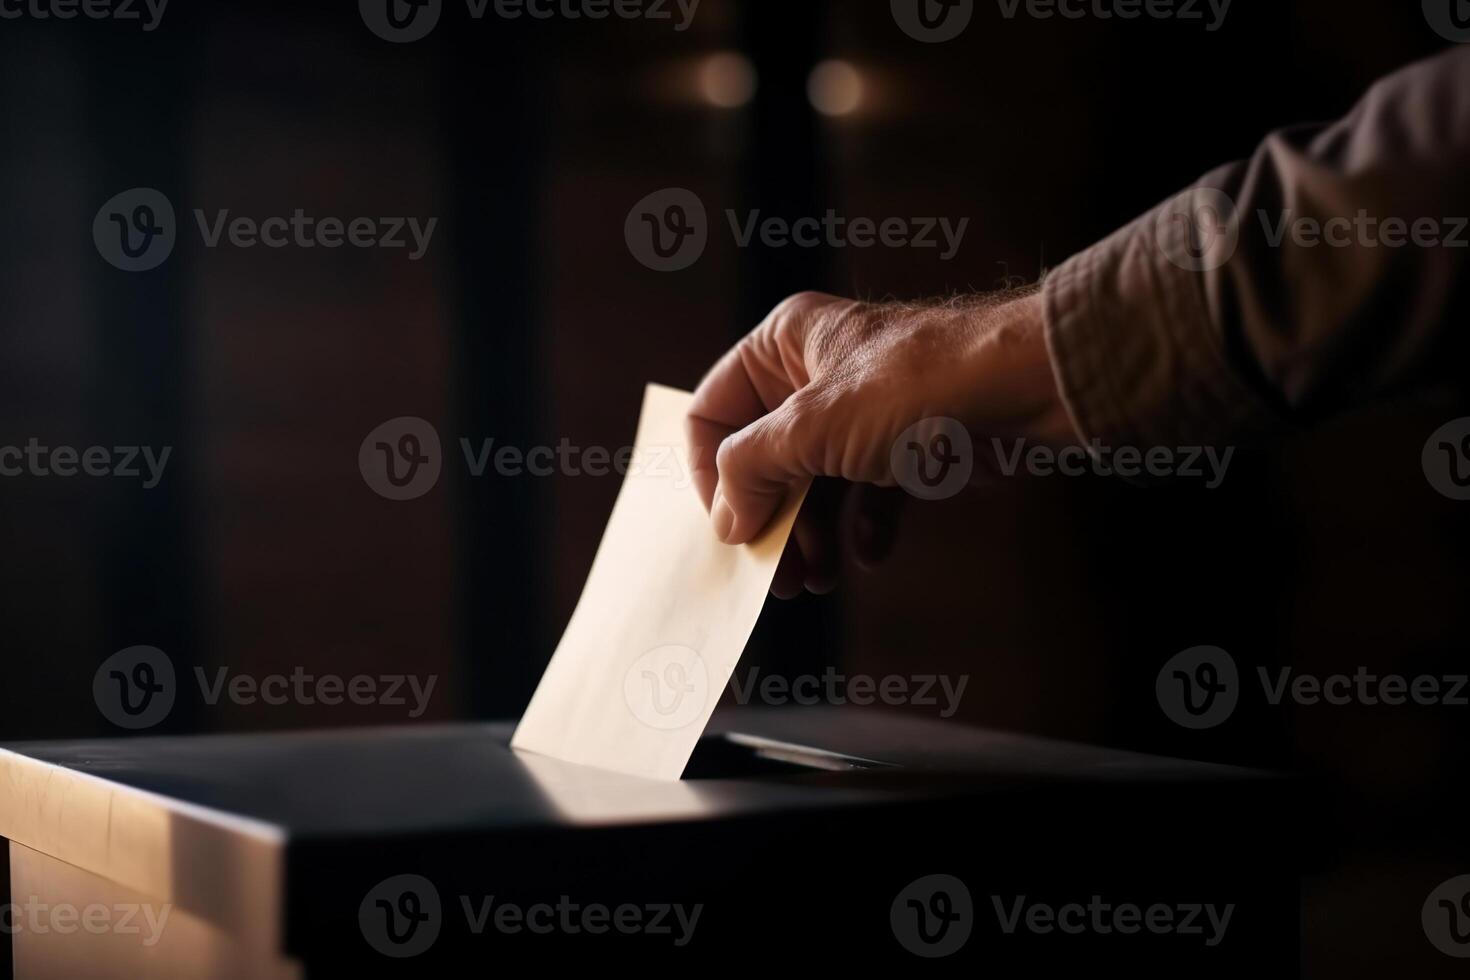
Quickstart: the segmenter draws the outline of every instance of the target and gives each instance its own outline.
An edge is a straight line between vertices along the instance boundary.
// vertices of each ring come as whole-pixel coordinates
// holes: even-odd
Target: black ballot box
[[[0,751],[0,835],[8,840],[10,958],[17,978],[456,976],[535,966],[800,968],[959,972],[991,976],[1059,976],[1120,969],[1137,976],[1296,976],[1297,966],[1297,810],[1290,782],[1272,774],[1025,737],[869,710],[802,708],[743,710],[716,716],[681,782],[635,779],[510,750],[511,723],[13,744]]]

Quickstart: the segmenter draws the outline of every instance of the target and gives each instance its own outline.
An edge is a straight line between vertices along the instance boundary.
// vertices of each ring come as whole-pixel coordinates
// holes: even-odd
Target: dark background
[[[0,445],[170,445],[174,453],[162,485],[81,477],[0,479],[0,735],[8,739],[118,734],[92,703],[93,671],[113,651],[140,643],[165,649],[179,670],[437,675],[429,719],[513,717],[523,708],[574,604],[617,489],[617,477],[470,477],[456,441],[619,447],[630,443],[645,381],[692,387],[708,363],[795,289],[913,298],[1033,278],[1220,163],[1246,155],[1270,128],[1342,114],[1375,77],[1445,47],[1416,4],[1399,0],[1236,0],[1219,32],[1194,21],[1006,20],[985,1],[960,39],[924,46],[902,34],[884,2],[702,2],[689,31],[643,21],[474,21],[453,1],[427,40],[392,46],[367,31],[353,3],[173,1],[156,32],[106,21],[0,21]],[[1158,752],[1297,770],[1313,792],[1303,926],[1311,966],[1331,976],[1393,962],[1393,943],[1414,942],[1421,897],[1461,860],[1465,708],[1272,708],[1250,691],[1231,722],[1205,733],[1177,729],[1159,711],[1152,686],[1161,663],[1187,646],[1220,644],[1247,670],[1286,663],[1308,672],[1464,673],[1467,510],[1431,490],[1418,464],[1426,435],[1462,410],[1431,397],[1370,407],[1272,451],[1239,458],[1219,491],[1149,490],[1092,478],[1002,485],[911,508],[895,558],[876,576],[850,572],[837,594],[769,606],[748,654],[765,671],[970,675],[958,721]],[[439,217],[429,255],[411,263],[401,251],[202,248],[190,212]],[[809,215],[970,217],[961,253],[946,263],[932,249],[737,249],[723,223],[725,207],[791,218]],[[403,414],[430,419],[445,442],[445,477],[424,498],[395,504],[372,493],[355,465],[360,441],[379,423]],[[97,255],[90,228],[102,201],[137,185],[164,191],[184,225],[173,257],[150,273],[121,273]],[[669,185],[694,189],[712,214],[709,250],[686,272],[653,273],[628,254],[622,222],[637,199]],[[403,707],[218,705],[183,696],[159,731],[188,732],[408,722]],[[858,110],[838,118],[815,112],[806,95],[811,68],[829,57],[850,61],[864,83]],[[715,107],[700,86],[708,57],[726,51],[748,58],[759,84],[748,105]]]

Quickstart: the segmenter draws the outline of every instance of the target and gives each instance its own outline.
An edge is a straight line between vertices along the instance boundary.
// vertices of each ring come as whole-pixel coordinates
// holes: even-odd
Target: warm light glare
[[[706,56],[699,70],[699,87],[702,97],[712,105],[722,108],[736,108],[746,105],[754,95],[757,82],[755,70],[750,60],[743,55],[733,52],[721,52]]]
[[[808,96],[813,107],[824,115],[833,116],[843,116],[852,113],[860,106],[863,96],[863,79],[857,68],[848,61],[834,59],[823,61],[814,67],[808,79]]]

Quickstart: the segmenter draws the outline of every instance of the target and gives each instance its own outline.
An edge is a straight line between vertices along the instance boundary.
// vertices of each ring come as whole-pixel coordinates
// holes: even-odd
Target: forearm
[[[1048,341],[1063,397],[1083,437],[1119,444],[1157,445],[1237,441],[1332,414],[1384,394],[1440,382],[1462,385],[1470,272],[1470,234],[1461,219],[1470,209],[1470,51],[1460,50],[1386,78],[1345,119],[1328,127],[1295,129],[1273,134],[1250,159],[1209,173],[1186,197],[1173,199],[1056,269],[1043,289]],[[1224,200],[1233,211],[1218,230],[1206,204]]]

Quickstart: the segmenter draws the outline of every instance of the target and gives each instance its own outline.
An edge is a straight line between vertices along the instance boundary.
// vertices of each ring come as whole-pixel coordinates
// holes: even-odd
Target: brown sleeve
[[[1199,183],[1061,265],[1043,283],[1047,341],[1066,404],[1082,437],[1117,446],[1216,444],[1255,437],[1318,419],[1382,395],[1437,383],[1467,387],[1470,305],[1470,47],[1463,47],[1380,80],[1347,117],[1329,126],[1292,128],[1268,136],[1251,158],[1208,173]]]

